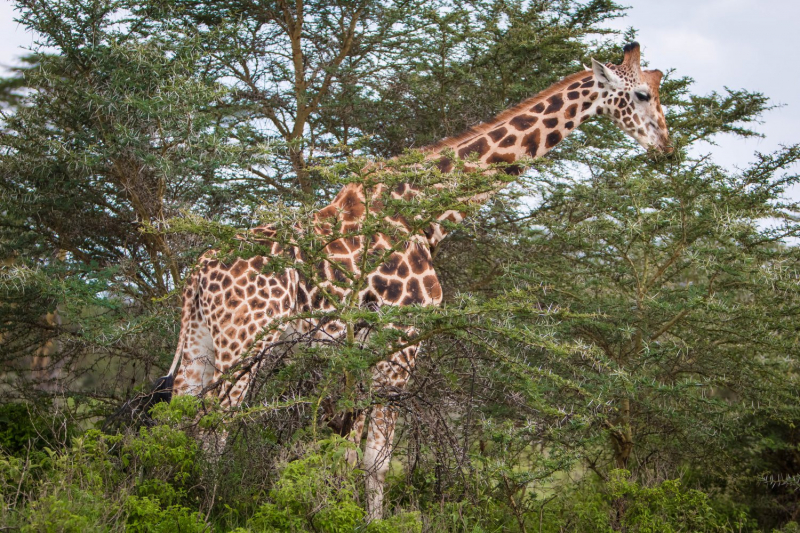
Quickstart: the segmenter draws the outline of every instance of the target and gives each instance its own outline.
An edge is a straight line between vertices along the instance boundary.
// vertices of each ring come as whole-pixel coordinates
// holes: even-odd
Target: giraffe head
[[[604,64],[592,59],[592,69],[597,80],[606,87],[600,104],[603,114],[608,114],[616,124],[645,148],[652,148],[667,154],[672,153],[673,149],[671,145],[664,115],[659,98],[659,87],[663,73],[658,70],[642,70],[640,63],[640,48],[638,43],[634,42],[624,46],[624,59],[620,65]]]

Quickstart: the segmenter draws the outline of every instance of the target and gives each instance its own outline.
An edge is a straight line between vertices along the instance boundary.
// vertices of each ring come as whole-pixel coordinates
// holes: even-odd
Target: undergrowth
[[[248,440],[260,439],[271,454],[260,454],[266,483],[243,482],[242,471],[235,468],[243,455],[258,449],[235,441],[220,461],[209,462],[196,437],[196,428],[203,425],[196,398],[183,396],[153,409],[154,425],[112,436],[93,429],[75,436],[66,447],[33,449],[30,443],[4,452],[0,458],[0,493],[2,500],[2,522],[5,528],[27,532],[64,531],[202,532],[206,531],[265,532],[322,532],[421,533],[425,531],[487,532],[491,531],[706,532],[755,530],[745,508],[731,505],[721,498],[685,486],[680,480],[668,480],[646,488],[632,479],[627,471],[615,470],[605,479],[587,475],[573,481],[551,479],[550,491],[532,490],[523,482],[525,470],[503,464],[501,450],[475,453],[474,468],[458,494],[438,495],[431,477],[422,475],[410,481],[396,469],[387,481],[389,506],[387,519],[366,524],[362,472],[348,465],[344,455],[353,445],[333,434],[313,440],[301,430],[289,446],[277,446],[269,432],[248,434]],[[794,531],[791,523],[783,531]]]

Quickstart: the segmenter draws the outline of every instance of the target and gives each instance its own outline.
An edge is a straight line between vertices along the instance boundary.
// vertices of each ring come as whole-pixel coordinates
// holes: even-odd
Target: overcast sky
[[[800,142],[800,92],[795,83],[800,77],[795,70],[800,52],[800,0],[619,0],[619,4],[631,6],[625,18],[614,21],[613,26],[621,29],[636,28],[644,56],[651,68],[676,69],[676,75],[692,77],[695,81],[694,92],[703,94],[727,87],[761,92],[783,107],[765,114],[763,123],[756,128],[765,135],[765,139],[739,140],[730,137],[720,137],[716,148],[707,149],[714,152],[716,161],[727,166],[745,166],[752,160],[754,151],[770,152],[782,144],[787,145]],[[20,47],[31,46],[33,37],[13,22],[14,12],[9,0],[0,0],[0,66],[12,64],[21,53]]]

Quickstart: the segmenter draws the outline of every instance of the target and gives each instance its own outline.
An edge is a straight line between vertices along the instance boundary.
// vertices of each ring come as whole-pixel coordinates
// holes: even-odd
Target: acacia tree
[[[243,143],[267,143],[279,139],[284,147],[266,162],[249,164],[250,179],[271,185],[281,197],[296,200],[298,190],[307,201],[325,185],[313,182],[309,166],[332,141],[324,124],[337,104],[336,94],[352,89],[347,85],[355,79],[364,88],[404,62],[421,46],[418,33],[428,11],[423,2],[404,0],[393,2],[359,1],[355,2],[280,1],[266,3],[238,2],[200,2],[150,3],[132,7],[150,31],[160,32],[164,26],[188,28],[187,35],[196,36],[209,70],[230,85],[229,116],[249,126],[235,137]]]
[[[797,475],[795,463],[780,451],[794,447],[791,433],[771,443],[761,432],[773,435],[797,416],[796,267],[797,203],[787,198],[786,191],[799,177],[786,171],[799,160],[800,146],[790,146],[771,154],[758,154],[752,167],[734,173],[714,164],[707,155],[695,156],[694,144],[722,133],[754,135],[747,127],[768,106],[762,95],[737,91],[697,98],[688,92],[689,80],[667,80],[661,89],[670,127],[681,151],[672,159],[652,159],[597,122],[566,141],[597,146],[579,151],[560,146],[561,159],[534,176],[504,204],[484,213],[485,218],[444,246],[439,258],[451,284],[492,297],[521,285],[541,308],[566,312],[555,327],[555,338],[591,347],[592,356],[556,358],[541,352],[528,363],[543,366],[575,385],[575,395],[558,388],[540,387],[575,425],[570,432],[539,433],[532,439],[552,451],[567,449],[601,480],[607,480],[611,469],[627,469],[646,484],[683,474],[707,487],[749,483],[750,490],[741,502],[770,491],[760,478]],[[777,507],[790,519],[795,511],[784,503],[759,515],[772,528]],[[542,427],[555,427],[534,415]]]
[[[221,114],[216,110],[226,91],[207,76],[191,43],[171,38],[169,32],[147,38],[137,31],[134,19],[120,17],[120,4],[41,3],[21,11],[21,21],[40,34],[42,43],[59,53],[35,53],[35,65],[19,72],[26,91],[4,114],[2,137],[2,255],[11,264],[4,279],[3,337],[7,359],[23,358],[51,336],[60,338],[63,356],[115,354],[149,368],[158,361],[164,331],[172,330],[171,313],[162,312],[152,299],[166,296],[180,281],[189,258],[183,255],[196,240],[171,240],[161,231],[147,231],[189,207],[211,216],[228,211],[224,199],[236,185],[222,186],[231,180],[219,170],[235,161],[242,150],[230,146],[220,128]],[[39,317],[59,307],[63,328],[42,322]],[[94,392],[104,397],[111,389],[98,389]]]

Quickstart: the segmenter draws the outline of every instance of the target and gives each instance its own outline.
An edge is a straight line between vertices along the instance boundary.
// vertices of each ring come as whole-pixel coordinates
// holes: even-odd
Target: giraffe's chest
[[[262,271],[269,259],[260,256],[247,259],[236,259],[232,264],[226,265],[211,257],[203,260],[198,275],[198,298],[202,314],[213,333],[233,327],[241,334],[245,331],[249,334],[276,319],[288,316],[295,312],[297,305],[297,272],[293,269],[287,269],[282,272],[267,274]]]

